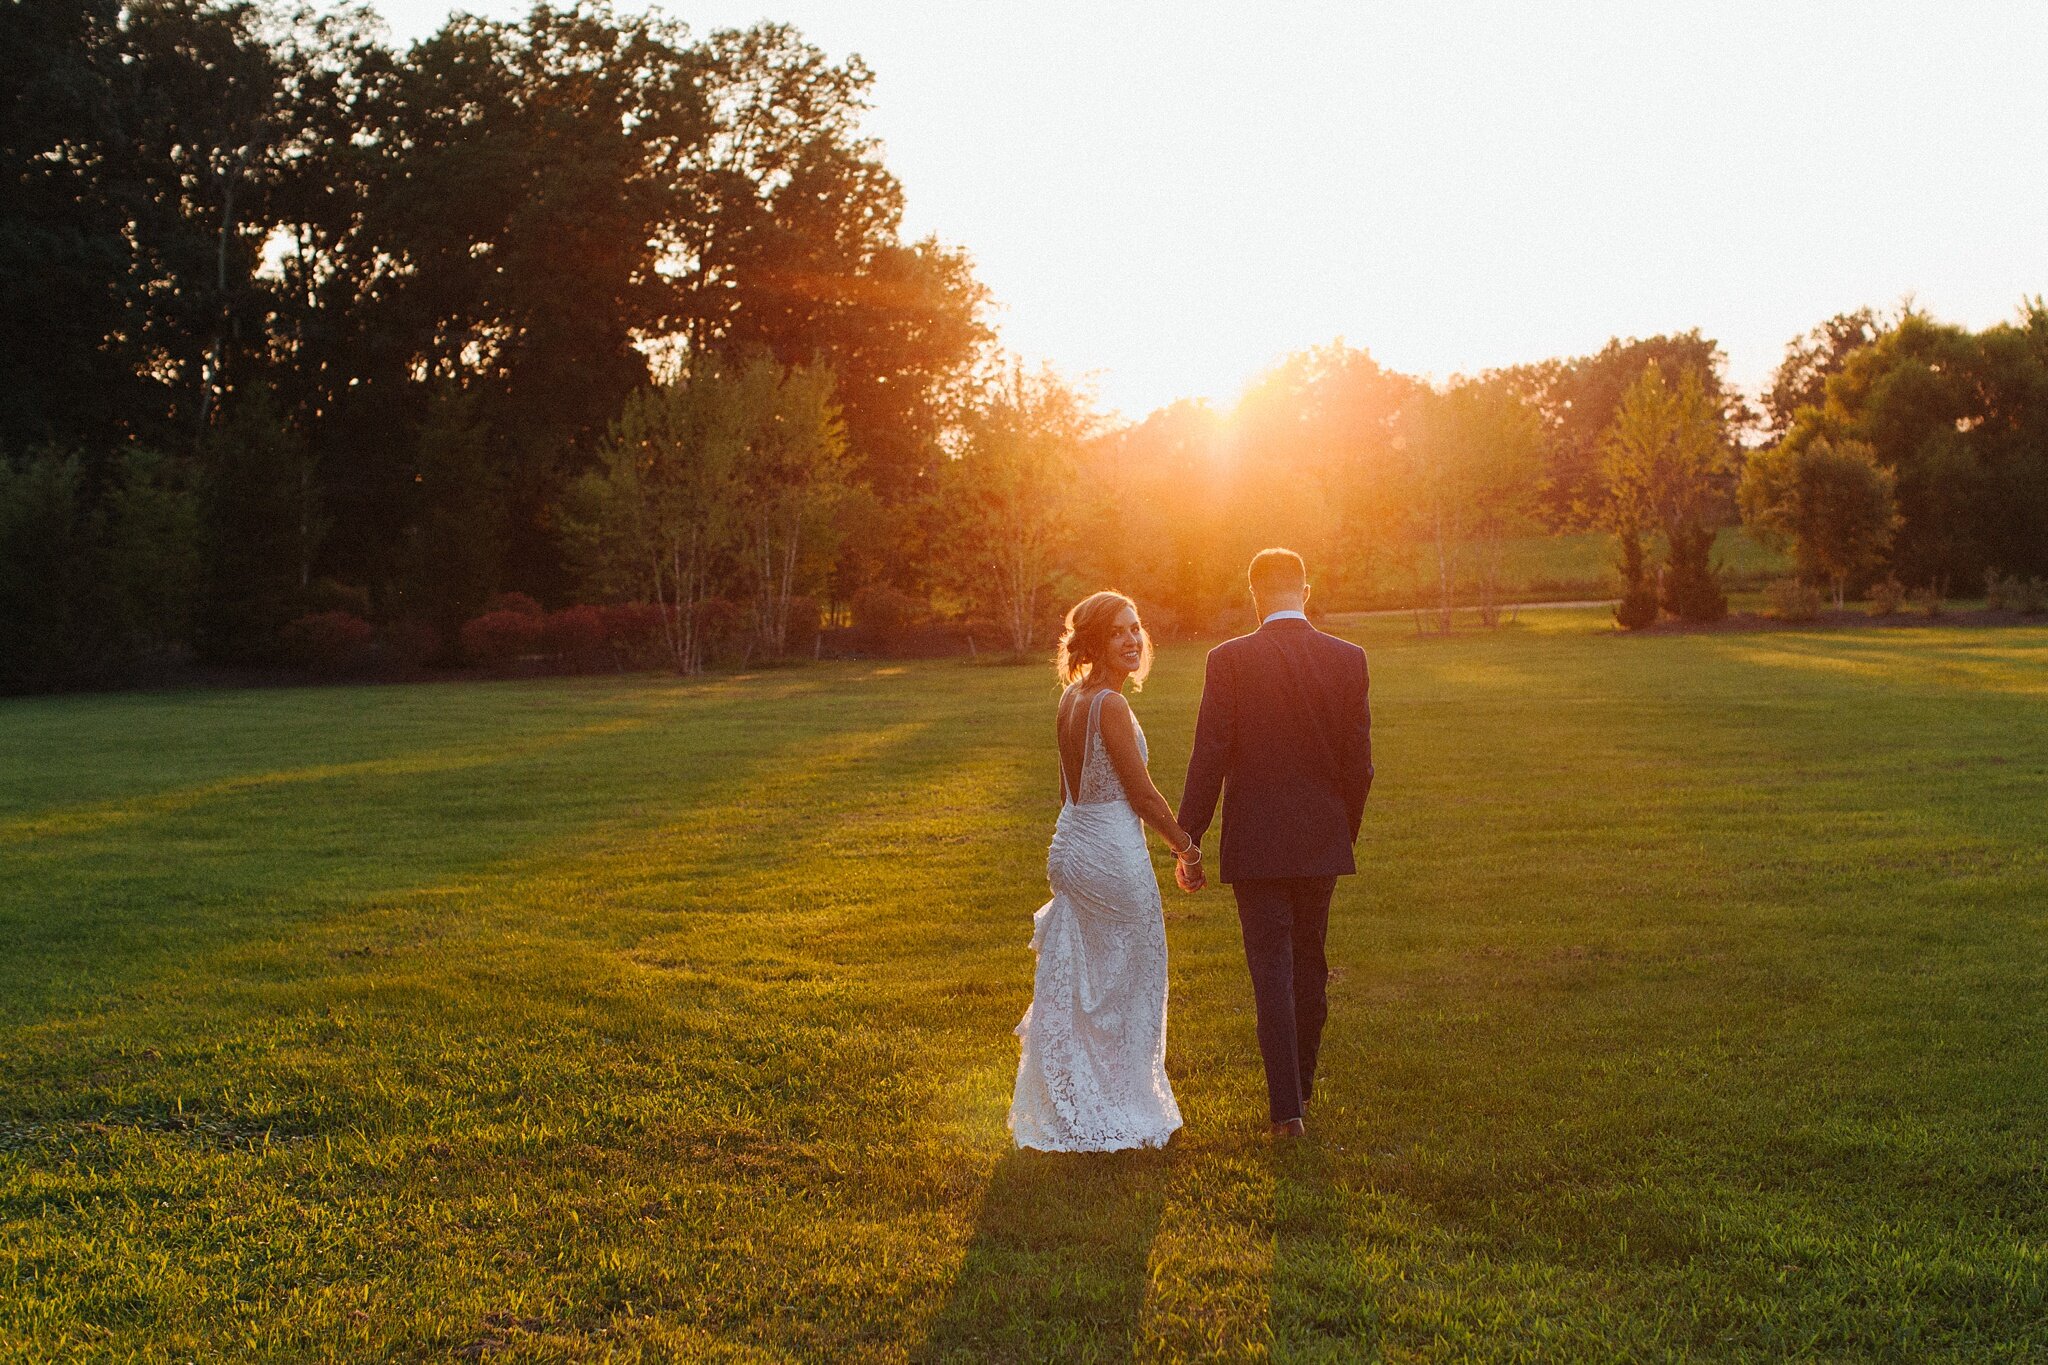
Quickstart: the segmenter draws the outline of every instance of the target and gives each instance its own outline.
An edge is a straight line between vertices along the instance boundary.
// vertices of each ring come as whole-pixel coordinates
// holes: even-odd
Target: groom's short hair
[[[1283,548],[1268,548],[1257,553],[1249,564],[1248,577],[1252,592],[1261,598],[1302,593],[1307,584],[1305,565],[1299,553]]]

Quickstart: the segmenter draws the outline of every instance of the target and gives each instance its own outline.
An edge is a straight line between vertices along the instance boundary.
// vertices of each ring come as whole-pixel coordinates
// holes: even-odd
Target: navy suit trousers
[[[1255,999],[1258,1039],[1266,1073],[1271,1120],[1277,1123],[1302,1116],[1312,1090],[1318,1051],[1327,1012],[1326,929],[1336,877],[1241,880],[1232,881]]]

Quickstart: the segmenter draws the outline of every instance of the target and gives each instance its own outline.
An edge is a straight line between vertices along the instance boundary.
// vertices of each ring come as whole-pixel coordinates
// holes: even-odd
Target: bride
[[[1152,662],[1152,646],[1130,598],[1108,591],[1092,594],[1068,612],[1054,665],[1064,689],[1057,718],[1062,803],[1047,859],[1053,898],[1036,912],[1032,946],[1037,956],[1033,1001],[1015,1031],[1023,1042],[1008,1125],[1019,1147],[1072,1153],[1161,1146],[1182,1124],[1164,1066],[1167,967],[1161,898],[1142,824],[1156,828],[1181,860],[1181,874],[1190,886],[1200,886],[1200,850],[1178,824],[1148,775],[1146,739],[1121,691],[1127,680],[1140,687]]]

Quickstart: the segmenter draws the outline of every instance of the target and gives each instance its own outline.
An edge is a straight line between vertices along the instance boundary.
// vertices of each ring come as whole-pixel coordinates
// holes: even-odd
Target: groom
[[[1274,1136],[1301,1135],[1327,1009],[1325,941],[1329,906],[1337,877],[1356,872],[1352,851],[1373,777],[1366,655],[1359,647],[1316,630],[1304,615],[1309,589],[1301,556],[1287,549],[1267,549],[1252,559],[1248,578],[1261,625],[1257,632],[1222,643],[1209,653],[1197,727],[1177,822],[1198,842],[1211,823],[1220,792],[1223,800],[1220,879],[1233,886],[1252,983]],[[1185,891],[1206,885],[1198,862],[1177,864],[1176,877]]]

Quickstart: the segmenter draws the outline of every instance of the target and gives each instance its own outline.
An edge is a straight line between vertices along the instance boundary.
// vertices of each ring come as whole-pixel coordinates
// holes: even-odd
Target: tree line
[[[1398,581],[1446,627],[1458,601],[1498,617],[1503,545],[1529,531],[1601,528],[1613,535],[1626,625],[1725,613],[1714,538],[1739,517],[1790,549],[1803,579],[1843,596],[1878,581],[1926,588],[2048,572],[2048,314],[2029,299],[2012,322],[1974,333],[1909,309],[1844,313],[1794,341],[1758,409],[1727,383],[1721,349],[1697,332],[1613,341],[1596,353],[1431,383],[1339,342],[1288,356],[1228,407],[1180,401],[1131,424],[1108,422],[1081,387],[1001,355],[966,254],[901,232],[902,190],[859,128],[870,76],[857,59],[834,63],[785,25],[708,34],[591,4],[537,7],[517,23],[460,16],[401,52],[364,8],[297,10],[212,0],[18,0],[0,13],[0,295],[0,685],[18,689],[114,680],[167,657],[233,664],[501,657],[532,649],[697,668],[808,653],[822,622],[850,623],[874,647],[921,619],[1020,654],[1040,648],[1060,606],[1083,587],[1123,586],[1165,632],[1217,630],[1241,612],[1241,564],[1262,544],[1291,543],[1317,565],[1318,601],[1337,607]]]
[[[902,500],[941,459],[938,434],[989,342],[984,292],[960,250],[903,235],[901,188],[859,126],[871,77],[857,58],[836,63],[781,24],[694,36],[679,24],[591,4],[541,5],[513,24],[457,15],[426,40],[395,50],[370,11],[183,0],[13,0],[0,14],[0,460],[5,462],[0,627],[15,684],[91,680],[171,644],[224,663],[274,662],[289,622],[319,607],[423,625],[447,637],[502,590],[560,603],[581,592],[561,511],[632,394],[681,369],[745,357],[828,373],[852,478],[886,504]]]

